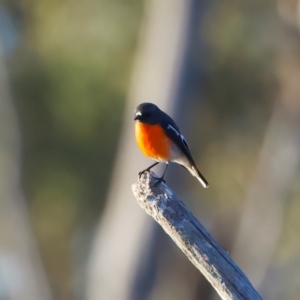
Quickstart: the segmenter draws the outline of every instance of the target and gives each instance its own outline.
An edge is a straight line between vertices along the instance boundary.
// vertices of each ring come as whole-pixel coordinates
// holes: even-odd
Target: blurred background
[[[50,0],[1,0],[0,5],[0,295],[0,300],[67,300],[71,299],[104,300],[177,300],[219,299],[218,295],[169,238],[137,204],[130,187],[137,179],[137,173],[153,163],[138,151],[133,138],[133,110],[140,102],[153,102],[173,116],[187,139],[198,166],[210,183],[210,189],[204,190],[190,174],[178,166],[170,166],[166,182],[185,203],[241,268],[264,299],[300,299],[300,178],[299,169],[300,147],[300,2],[296,0],[259,1],[171,0],[112,0]]]

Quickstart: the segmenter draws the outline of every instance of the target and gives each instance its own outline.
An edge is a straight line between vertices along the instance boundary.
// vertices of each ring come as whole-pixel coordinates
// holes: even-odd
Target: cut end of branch
[[[154,172],[150,171],[151,172],[146,172],[139,177],[137,183],[132,184],[132,189],[133,193],[137,200],[140,206],[150,215],[156,219],[153,209],[158,206],[157,205],[158,200],[160,208],[164,202],[168,202],[174,198],[174,194],[170,188],[166,184],[162,182],[156,185],[154,184],[157,182],[157,178]]]
[[[159,190],[163,190],[168,187],[162,182],[156,185],[155,185],[157,182],[157,178],[155,173],[151,171],[150,172],[146,172],[141,175],[138,179],[137,183],[133,184],[132,187],[133,192],[136,197],[140,195],[141,194],[150,195],[150,194],[155,192],[156,194],[161,191]]]

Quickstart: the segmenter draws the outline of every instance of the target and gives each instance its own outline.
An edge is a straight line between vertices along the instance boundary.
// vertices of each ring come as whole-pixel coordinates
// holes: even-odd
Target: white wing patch
[[[182,143],[188,152],[189,152],[189,148],[187,143],[183,135],[179,132],[172,126],[169,124],[168,123],[167,129],[170,129],[181,139]]]

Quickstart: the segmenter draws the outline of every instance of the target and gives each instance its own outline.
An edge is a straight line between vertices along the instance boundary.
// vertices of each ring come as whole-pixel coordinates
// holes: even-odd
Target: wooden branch
[[[168,186],[162,183],[157,186],[153,186],[156,181],[154,173],[145,172],[141,177],[132,187],[133,192],[140,206],[151,216],[156,220],[195,266],[202,273],[215,289],[222,299],[228,300],[247,299],[251,300],[262,299],[245,275],[229,256],[217,243],[183,203],[179,200]]]

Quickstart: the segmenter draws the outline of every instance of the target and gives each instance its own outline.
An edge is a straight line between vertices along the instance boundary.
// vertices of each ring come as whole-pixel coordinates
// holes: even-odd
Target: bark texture
[[[170,188],[163,183],[155,186],[156,180],[152,173],[145,172],[141,177],[132,187],[135,196],[140,206],[151,216],[156,220],[195,266],[202,273],[215,289],[222,299],[250,299],[248,300],[262,299],[245,275],[229,256],[218,244],[211,236],[203,226],[193,215],[189,209],[176,196]]]

